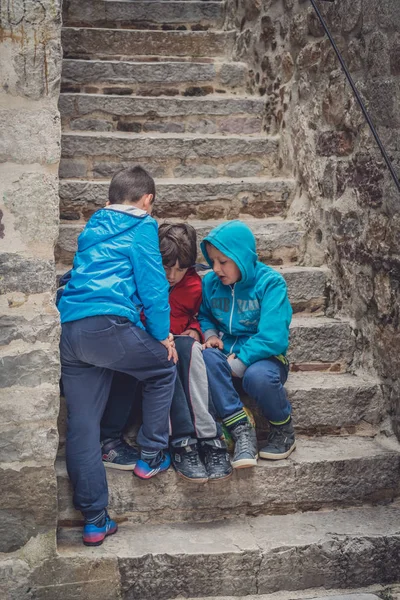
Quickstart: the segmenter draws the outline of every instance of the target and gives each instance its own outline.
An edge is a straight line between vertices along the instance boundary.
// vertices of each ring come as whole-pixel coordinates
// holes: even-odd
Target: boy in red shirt
[[[169,284],[170,330],[174,335],[175,345],[178,354],[177,375],[170,415],[171,425],[170,448],[172,462],[179,476],[196,483],[224,480],[232,475],[232,467],[225,443],[220,439],[216,422],[210,411],[210,398],[206,368],[203,358],[202,347],[203,336],[197,319],[197,315],[202,299],[202,282],[194,267],[197,254],[196,231],[189,224],[164,224],[159,227],[159,238],[162,261]],[[127,420],[136,386],[125,379],[116,379],[115,385],[119,387],[120,393],[113,393],[113,404],[109,403],[102,420],[101,429],[104,465],[109,467],[131,471],[134,467],[131,457],[132,452],[126,452],[126,443],[120,441],[120,433]]]
[[[202,285],[201,280],[194,267],[197,253],[196,232],[192,226],[182,223],[180,224],[164,224],[159,227],[160,248],[163,264],[170,287],[169,296],[170,312],[170,329],[175,337],[175,345],[179,359],[177,365],[178,374],[170,413],[172,432],[170,444],[172,462],[179,475],[194,482],[224,480],[233,473],[225,444],[219,439],[216,421],[210,413],[210,398],[206,368],[203,360],[201,343],[203,338],[197,316],[202,299]]]

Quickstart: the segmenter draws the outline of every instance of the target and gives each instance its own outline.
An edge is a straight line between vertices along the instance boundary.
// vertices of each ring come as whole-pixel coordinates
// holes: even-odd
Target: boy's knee
[[[186,352],[188,353],[192,351],[193,346],[197,343],[195,339],[189,336],[181,336],[175,338],[175,346],[178,353],[182,352]]]
[[[280,376],[278,372],[271,368],[266,367],[262,368],[254,368],[253,369],[251,365],[246,371],[243,378],[243,387],[246,388],[250,387],[255,388],[260,391],[264,391],[269,388],[273,388],[281,386],[281,381]]]
[[[219,362],[221,362],[224,357],[224,356],[221,351],[215,348],[207,348],[203,350],[203,357],[206,364],[211,366],[218,363]]]

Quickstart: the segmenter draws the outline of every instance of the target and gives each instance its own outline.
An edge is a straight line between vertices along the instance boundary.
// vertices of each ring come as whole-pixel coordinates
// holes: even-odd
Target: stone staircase
[[[299,447],[289,460],[276,463],[261,461],[256,469],[235,472],[231,480],[223,484],[194,485],[180,480],[172,470],[146,483],[122,472],[107,472],[110,489],[110,510],[120,523],[120,533],[94,550],[80,544],[79,514],[74,511],[63,457],[64,417],[60,417],[60,454],[57,463],[59,504],[58,566],[54,569],[54,582],[42,582],[43,598],[162,600],[178,597],[243,596],[312,588],[350,588],[400,581],[400,446],[385,428],[386,407],[379,382],[372,374],[356,373],[357,332],[349,321],[327,317],[329,270],[305,265],[305,233],[302,224],[289,216],[296,185],[279,158],[279,138],[265,133],[265,99],[246,95],[247,66],[232,60],[236,32],[224,30],[224,3],[207,1],[70,0],[64,3],[64,65],[60,108],[63,126],[60,192],[61,229],[56,255],[60,272],[70,267],[78,236],[88,218],[106,202],[109,179],[118,167],[140,162],[157,180],[157,218],[191,221],[201,237],[224,219],[242,218],[254,229],[260,257],[284,274],[295,313],[291,330],[291,372],[287,387],[293,407]],[[257,424],[261,437],[266,425],[257,414]]]

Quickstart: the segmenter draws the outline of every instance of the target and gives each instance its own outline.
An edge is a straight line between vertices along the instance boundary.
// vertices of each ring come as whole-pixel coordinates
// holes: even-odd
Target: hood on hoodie
[[[133,205],[125,204],[112,204],[101,209],[95,212],[90,219],[86,227],[79,236],[78,241],[78,250],[83,251],[90,247],[102,242],[121,233],[126,230],[136,226],[144,217],[149,216],[147,212]],[[104,219],[106,213],[108,218]]]
[[[255,275],[255,268],[257,260],[256,243],[254,235],[250,228],[238,219],[222,224],[213,229],[203,240],[200,245],[202,252],[208,263],[212,268],[212,263],[209,257],[206,246],[206,241],[214,246],[221,252],[236,263],[241,273],[241,282],[244,283],[251,281]]]

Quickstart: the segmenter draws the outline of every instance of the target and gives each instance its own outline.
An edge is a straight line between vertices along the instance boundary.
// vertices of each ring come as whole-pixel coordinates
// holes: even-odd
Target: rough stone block
[[[185,3],[171,1],[165,3],[155,2],[150,12],[148,2],[123,2],[116,0],[112,2],[100,2],[93,0],[87,1],[83,7],[77,0],[72,0],[64,8],[64,22],[66,26],[113,27],[128,26],[132,29],[155,29],[167,27],[175,28],[184,26],[188,28],[200,24],[205,27],[212,25],[217,28],[223,24],[223,5],[219,2],[199,2]]]
[[[354,149],[354,136],[352,133],[345,131],[329,131],[319,134],[317,142],[317,153],[321,156],[330,156],[334,155],[339,157],[346,156],[352,153]]]
[[[49,467],[42,466],[37,468],[19,465],[19,471],[7,468],[0,468],[0,484],[2,491],[2,505],[0,511],[0,552],[12,552],[23,546],[32,537],[55,528],[57,516],[56,493],[56,480],[53,466]]]
[[[52,345],[44,343],[28,344],[24,344],[18,341],[2,348],[1,355],[1,369],[0,388],[6,388],[18,385],[32,387],[38,386],[47,383],[56,383],[59,378],[59,360],[58,353]]]
[[[295,312],[309,312],[316,313],[324,311],[326,302],[326,288],[329,277],[329,270],[324,268],[288,267],[278,269],[284,277],[287,284],[290,301]]]
[[[105,155],[109,156],[116,155],[123,159],[132,159],[137,161],[139,157],[158,158],[164,154],[181,159],[191,159],[233,157],[244,155],[269,155],[275,153],[277,149],[277,138],[221,136],[210,137],[188,136],[163,136],[151,138],[144,136],[133,136],[110,133],[99,134],[88,132],[86,133],[67,133],[63,135],[63,158],[76,158],[89,155],[94,157]]]
[[[47,420],[56,420],[60,405],[59,395],[60,395],[58,382],[52,384],[46,383],[33,388],[16,385],[10,388],[4,388],[0,390],[0,399],[1,407],[0,426],[2,427],[7,424],[14,426],[18,424],[23,420],[32,423],[36,421]]]
[[[4,237],[8,245],[8,252],[17,251],[26,254],[27,249],[35,259],[52,258],[55,240],[57,240],[59,220],[58,181],[55,174],[43,173],[27,173],[11,178],[10,184],[6,183],[3,189],[3,199],[5,223]],[[29,260],[15,256],[15,265],[10,253],[4,257],[6,273],[9,269],[15,268],[16,276],[21,275],[24,270],[30,271],[28,266],[23,264]],[[21,287],[28,283],[30,278],[28,273],[21,277]],[[37,275],[38,285],[42,276],[40,266]],[[36,293],[33,289],[29,292]],[[51,285],[46,289],[52,289]]]
[[[348,366],[352,361],[355,348],[355,338],[349,323],[322,318],[306,318],[302,317],[292,321],[290,333],[290,342],[288,358],[292,363],[310,363],[314,362],[339,363]]]
[[[155,169],[161,167],[165,169],[165,176],[170,177],[177,176],[175,171],[183,166],[191,169],[190,177],[207,177],[212,175],[199,174],[199,167],[210,166],[217,170],[218,176],[225,176],[235,169],[235,177],[249,176],[247,166],[248,160],[259,162],[258,174],[274,175],[276,171],[277,153],[277,138],[242,136],[215,136],[203,137],[195,135],[161,134],[157,136],[139,135],[120,133],[71,132],[63,134],[63,158],[78,160],[91,155],[93,163],[93,173],[100,177],[108,177],[118,168],[122,167],[129,161],[142,164],[150,164],[150,172],[157,177],[163,176],[155,173]]]
[[[55,422],[25,424],[11,427],[9,425],[0,427],[0,462],[5,463],[33,460],[37,465],[42,464],[48,464],[53,462],[57,452],[58,442],[58,434],[54,424]],[[26,416],[22,413],[20,416],[21,420],[25,420]]]
[[[363,421],[373,424],[377,424],[384,418],[387,408],[380,387],[376,381],[364,375],[360,376],[332,374],[319,374],[309,373],[305,374],[291,373],[286,386],[299,430],[308,431],[323,429],[334,429],[342,427],[351,427]]]
[[[132,94],[133,86],[145,83],[155,85],[160,84],[164,86],[181,84],[189,82],[210,82],[215,78],[216,72],[214,65],[205,63],[179,63],[174,62],[142,63],[116,61],[82,60],[78,61],[64,59],[62,77],[65,84],[77,83],[82,84],[95,83],[100,84],[122,84],[129,85]],[[109,104],[112,99],[108,99]],[[78,99],[79,103],[83,101]]]
[[[91,118],[82,119],[84,118],[72,119],[70,123],[70,128],[73,130],[78,130],[101,131],[113,131],[113,124],[105,120]]]
[[[262,120],[255,118],[232,118],[234,117],[221,120],[219,124],[219,130],[224,133],[233,134],[251,134],[260,133],[262,124]]]
[[[84,29],[64,28],[62,32],[62,41],[65,56],[69,58],[80,58],[101,56],[106,57],[120,55],[127,57],[146,55],[205,57],[212,56],[231,56],[235,39],[235,32],[208,31],[204,32],[171,31],[167,32],[155,31],[141,31],[117,29]]]
[[[262,217],[279,215],[284,212],[293,192],[292,180],[286,180],[259,178],[255,179],[233,179],[229,180],[208,178],[195,182],[190,180],[157,180],[157,198],[154,213],[158,218],[217,218],[225,216],[229,218],[236,218],[242,213],[251,214]],[[62,181],[60,185],[60,203],[61,213],[69,214],[77,219],[84,218],[105,205],[108,192],[108,182],[84,182]],[[177,170],[177,175],[184,175],[185,171],[181,168]],[[210,167],[212,176],[216,172]],[[209,175],[208,168],[205,173]]]
[[[223,87],[234,88],[243,87],[246,83],[248,72],[248,68],[246,64],[241,63],[225,63],[220,67],[217,80],[218,84]]]
[[[118,561],[117,557],[111,557],[107,560],[102,560],[93,562],[84,560],[80,557],[71,557],[59,556],[43,562],[32,574],[31,582],[34,600],[120,600],[120,577],[118,569]]]
[[[59,173],[60,178],[72,178],[70,179],[79,178],[84,178],[87,176],[87,172],[88,168],[87,161],[83,159],[79,160],[72,159],[66,159],[64,158],[60,160]]]
[[[0,129],[2,133],[0,140],[0,162],[31,163],[53,164],[59,162],[60,152],[60,121],[58,109],[49,110],[44,107],[36,110],[14,110],[10,101],[10,108],[0,110]]]
[[[174,169],[173,174],[175,177],[182,178],[190,178],[188,177],[210,179],[218,177],[218,170],[214,167],[210,165],[198,165],[194,164],[189,166],[184,165],[180,165]]]
[[[68,26],[94,26],[98,27],[105,26],[109,27],[128,26],[132,29],[136,28],[145,29],[152,29],[167,26],[176,27],[184,25],[188,27],[198,24],[205,26],[213,25],[216,29],[223,24],[223,5],[219,2],[198,2],[184,3],[171,1],[164,3],[155,3],[150,12],[148,2],[136,1],[135,3],[115,0],[110,2],[92,0],[86,1],[84,7],[78,0],[71,0],[64,10],[64,23]]]
[[[2,70],[2,80],[4,87],[11,96],[22,96],[34,100],[39,100],[43,98],[58,98],[61,70],[61,56],[60,29],[59,24],[31,27],[25,18],[7,32],[7,38],[2,43],[2,53],[5,58]]]
[[[197,98],[187,98],[177,97],[152,99],[154,98],[128,97],[111,97],[103,95],[73,94],[61,94],[59,104],[61,115],[65,117],[72,116],[76,114],[85,117],[93,113],[97,114],[100,112],[109,115],[129,117],[134,114],[136,118],[143,117],[174,118],[178,117],[203,116],[208,118],[212,116],[251,115],[261,118],[263,114],[265,102],[262,98],[223,97],[210,99],[209,97]],[[191,67],[190,62],[181,75],[184,76]],[[159,67],[163,67],[162,62]]]
[[[31,583],[31,577],[32,571],[27,561],[18,558],[10,557],[9,558],[5,558],[0,561],[0,597],[6,600],[21,600],[22,597],[26,600],[31,600],[33,597]]]
[[[6,253],[0,254],[0,270],[2,273],[0,280],[0,294],[5,294],[11,292],[19,292],[27,294],[39,294],[45,292],[54,288],[54,279],[55,269],[53,261],[49,261],[37,259],[28,259],[16,254]]]

